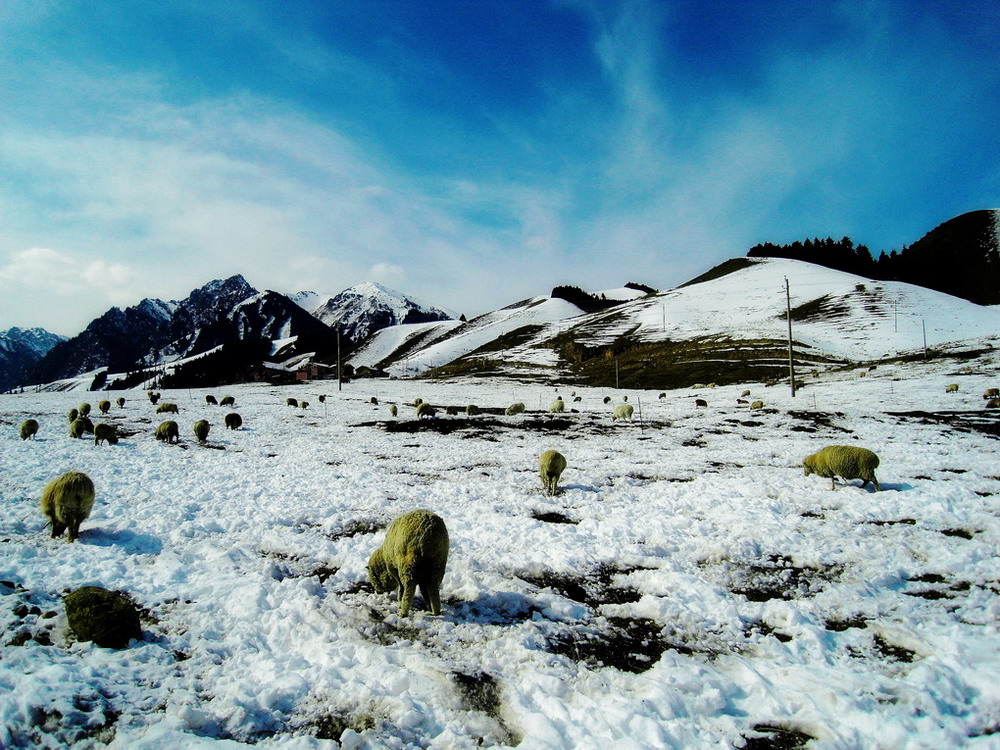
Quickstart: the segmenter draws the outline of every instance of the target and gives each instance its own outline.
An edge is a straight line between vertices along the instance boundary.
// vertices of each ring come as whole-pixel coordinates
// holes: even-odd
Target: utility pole
[[[338,391],[342,391],[342,380],[341,357],[340,330],[338,326],[337,331],[337,369]]]
[[[618,360],[616,357],[615,362],[616,385],[616,389],[620,388],[619,387],[619,371]]]
[[[788,358],[791,392],[791,396],[795,398],[796,386],[794,368],[792,329],[790,305],[790,298],[789,283],[787,277],[785,277],[786,304],[786,308],[788,331]]]
[[[898,299],[893,299],[894,315],[894,332],[898,332],[897,315],[897,309]]]
[[[923,347],[923,356],[925,360],[927,357],[927,347],[926,332],[925,321],[922,317],[922,325]]]

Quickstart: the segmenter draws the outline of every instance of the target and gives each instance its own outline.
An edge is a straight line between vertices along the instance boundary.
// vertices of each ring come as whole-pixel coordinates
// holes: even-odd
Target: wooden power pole
[[[792,329],[790,303],[790,298],[789,283],[787,277],[785,277],[786,305],[786,309],[788,332],[788,361],[791,392],[791,396],[795,398],[796,392],[796,385],[794,367]]]

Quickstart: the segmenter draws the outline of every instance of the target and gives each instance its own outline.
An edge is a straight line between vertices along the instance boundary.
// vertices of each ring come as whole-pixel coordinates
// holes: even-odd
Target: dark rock
[[[100,646],[110,648],[125,648],[132,638],[141,639],[141,630],[138,609],[129,596],[121,591],[112,591],[96,586],[85,586],[69,594],[65,599],[66,612],[70,627],[80,641],[92,641]]]

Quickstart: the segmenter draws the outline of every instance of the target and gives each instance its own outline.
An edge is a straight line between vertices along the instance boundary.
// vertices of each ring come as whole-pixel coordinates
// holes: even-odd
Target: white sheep
[[[68,530],[67,542],[73,542],[78,538],[80,525],[90,514],[94,503],[95,493],[93,482],[87,475],[80,472],[71,471],[64,474],[48,483],[43,490],[40,501],[41,512],[50,520],[52,528],[51,537],[58,538],[64,531]]]
[[[179,429],[176,421],[169,420],[161,423],[155,430],[155,439],[169,443],[179,442]]]
[[[549,406],[549,413],[561,413],[565,411],[565,405],[561,397],[557,397]]]
[[[558,481],[567,464],[565,457],[556,450],[549,450],[541,454],[539,461],[539,472],[544,491],[549,495],[555,495],[558,490]]]
[[[105,423],[100,423],[95,426],[94,431],[95,440],[94,441],[95,445],[100,445],[104,440],[111,445],[116,445],[119,440],[116,427],[114,425]]]
[[[414,510],[395,519],[388,528],[384,542],[371,556],[368,563],[368,576],[376,593],[384,593],[397,588],[399,601],[399,616],[406,617],[412,607],[415,591],[418,585],[425,604],[433,615],[440,615],[440,585],[445,572],[449,548],[449,537],[444,521],[437,515],[427,510]]]
[[[211,425],[207,420],[202,419],[195,422],[193,426],[193,431],[199,443],[206,444]]]
[[[22,440],[33,439],[39,428],[39,424],[37,420],[33,419],[28,419],[21,424],[19,433]]]
[[[417,419],[424,418],[432,418],[436,416],[436,411],[428,402],[422,402],[417,406],[416,413]]]
[[[505,416],[511,416],[519,414],[524,413],[525,409],[525,404],[520,402],[509,405],[505,411]]]
[[[805,475],[815,474],[831,479],[831,489],[836,489],[834,476],[840,476],[845,480],[862,479],[862,489],[871,480],[877,492],[881,488],[874,473],[880,462],[878,456],[871,450],[857,446],[832,445],[806,457],[803,461]]]
[[[750,404],[750,410],[758,410],[764,408],[764,404],[762,400],[756,400]]]
[[[987,400],[1000,397],[1000,389],[996,388],[989,388],[984,392],[983,397],[984,400]]]
[[[946,386],[945,392],[947,393],[958,392],[959,388],[958,383],[954,383]]]
[[[634,410],[633,405],[625,403],[616,406],[612,415],[612,421],[615,421],[619,419],[630,421],[632,421]]]

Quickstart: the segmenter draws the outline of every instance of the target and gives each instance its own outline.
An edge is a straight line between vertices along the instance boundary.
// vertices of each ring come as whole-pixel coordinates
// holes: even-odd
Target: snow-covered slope
[[[386,369],[393,374],[416,374],[448,363],[494,343],[502,358],[501,344],[503,337],[521,329],[537,327],[556,331],[563,322],[582,314],[580,309],[563,299],[544,297],[534,297],[477,317],[464,324],[449,328],[445,334],[435,337],[412,352],[405,352],[405,361],[392,350],[392,344],[396,342],[403,344],[411,338],[408,325],[380,331],[352,360],[352,364],[392,360]],[[538,351],[521,360],[546,366],[556,364],[552,357]],[[374,359],[375,355],[380,355],[382,359]],[[488,356],[495,357],[495,351]]]
[[[641,341],[684,338],[719,333],[742,339],[787,338],[785,278],[789,286],[795,340],[835,357],[856,361],[884,357],[922,348],[925,336],[929,346],[992,335],[1000,331],[1000,311],[926,288],[899,282],[877,281],[799,261],[780,259],[746,259],[746,266],[721,277],[646,297],[588,317],[573,329],[583,343],[607,342],[626,330]]]
[[[866,361],[918,350],[926,345],[935,348],[992,335],[1000,331],[1000,307],[976,305],[963,299],[912,284],[873,280],[800,261],[744,258],[728,262],[718,274],[708,273],[705,280],[649,296],[623,288],[624,302],[607,310],[586,314],[562,300],[539,297],[477,318],[438,340],[407,347],[406,360],[409,373],[436,368],[487,347],[490,359],[515,369],[527,362],[560,378],[566,363],[560,359],[558,341],[587,347],[619,347],[641,344],[665,344],[706,338],[736,342],[783,342],[787,337],[785,279],[789,282],[793,335],[798,350],[811,361],[824,358],[845,361]],[[393,360],[392,345],[407,339],[396,332],[384,332],[384,338],[372,343],[382,360]],[[515,341],[502,342],[502,337],[523,326],[539,327]],[[362,352],[368,361],[376,359]]]

